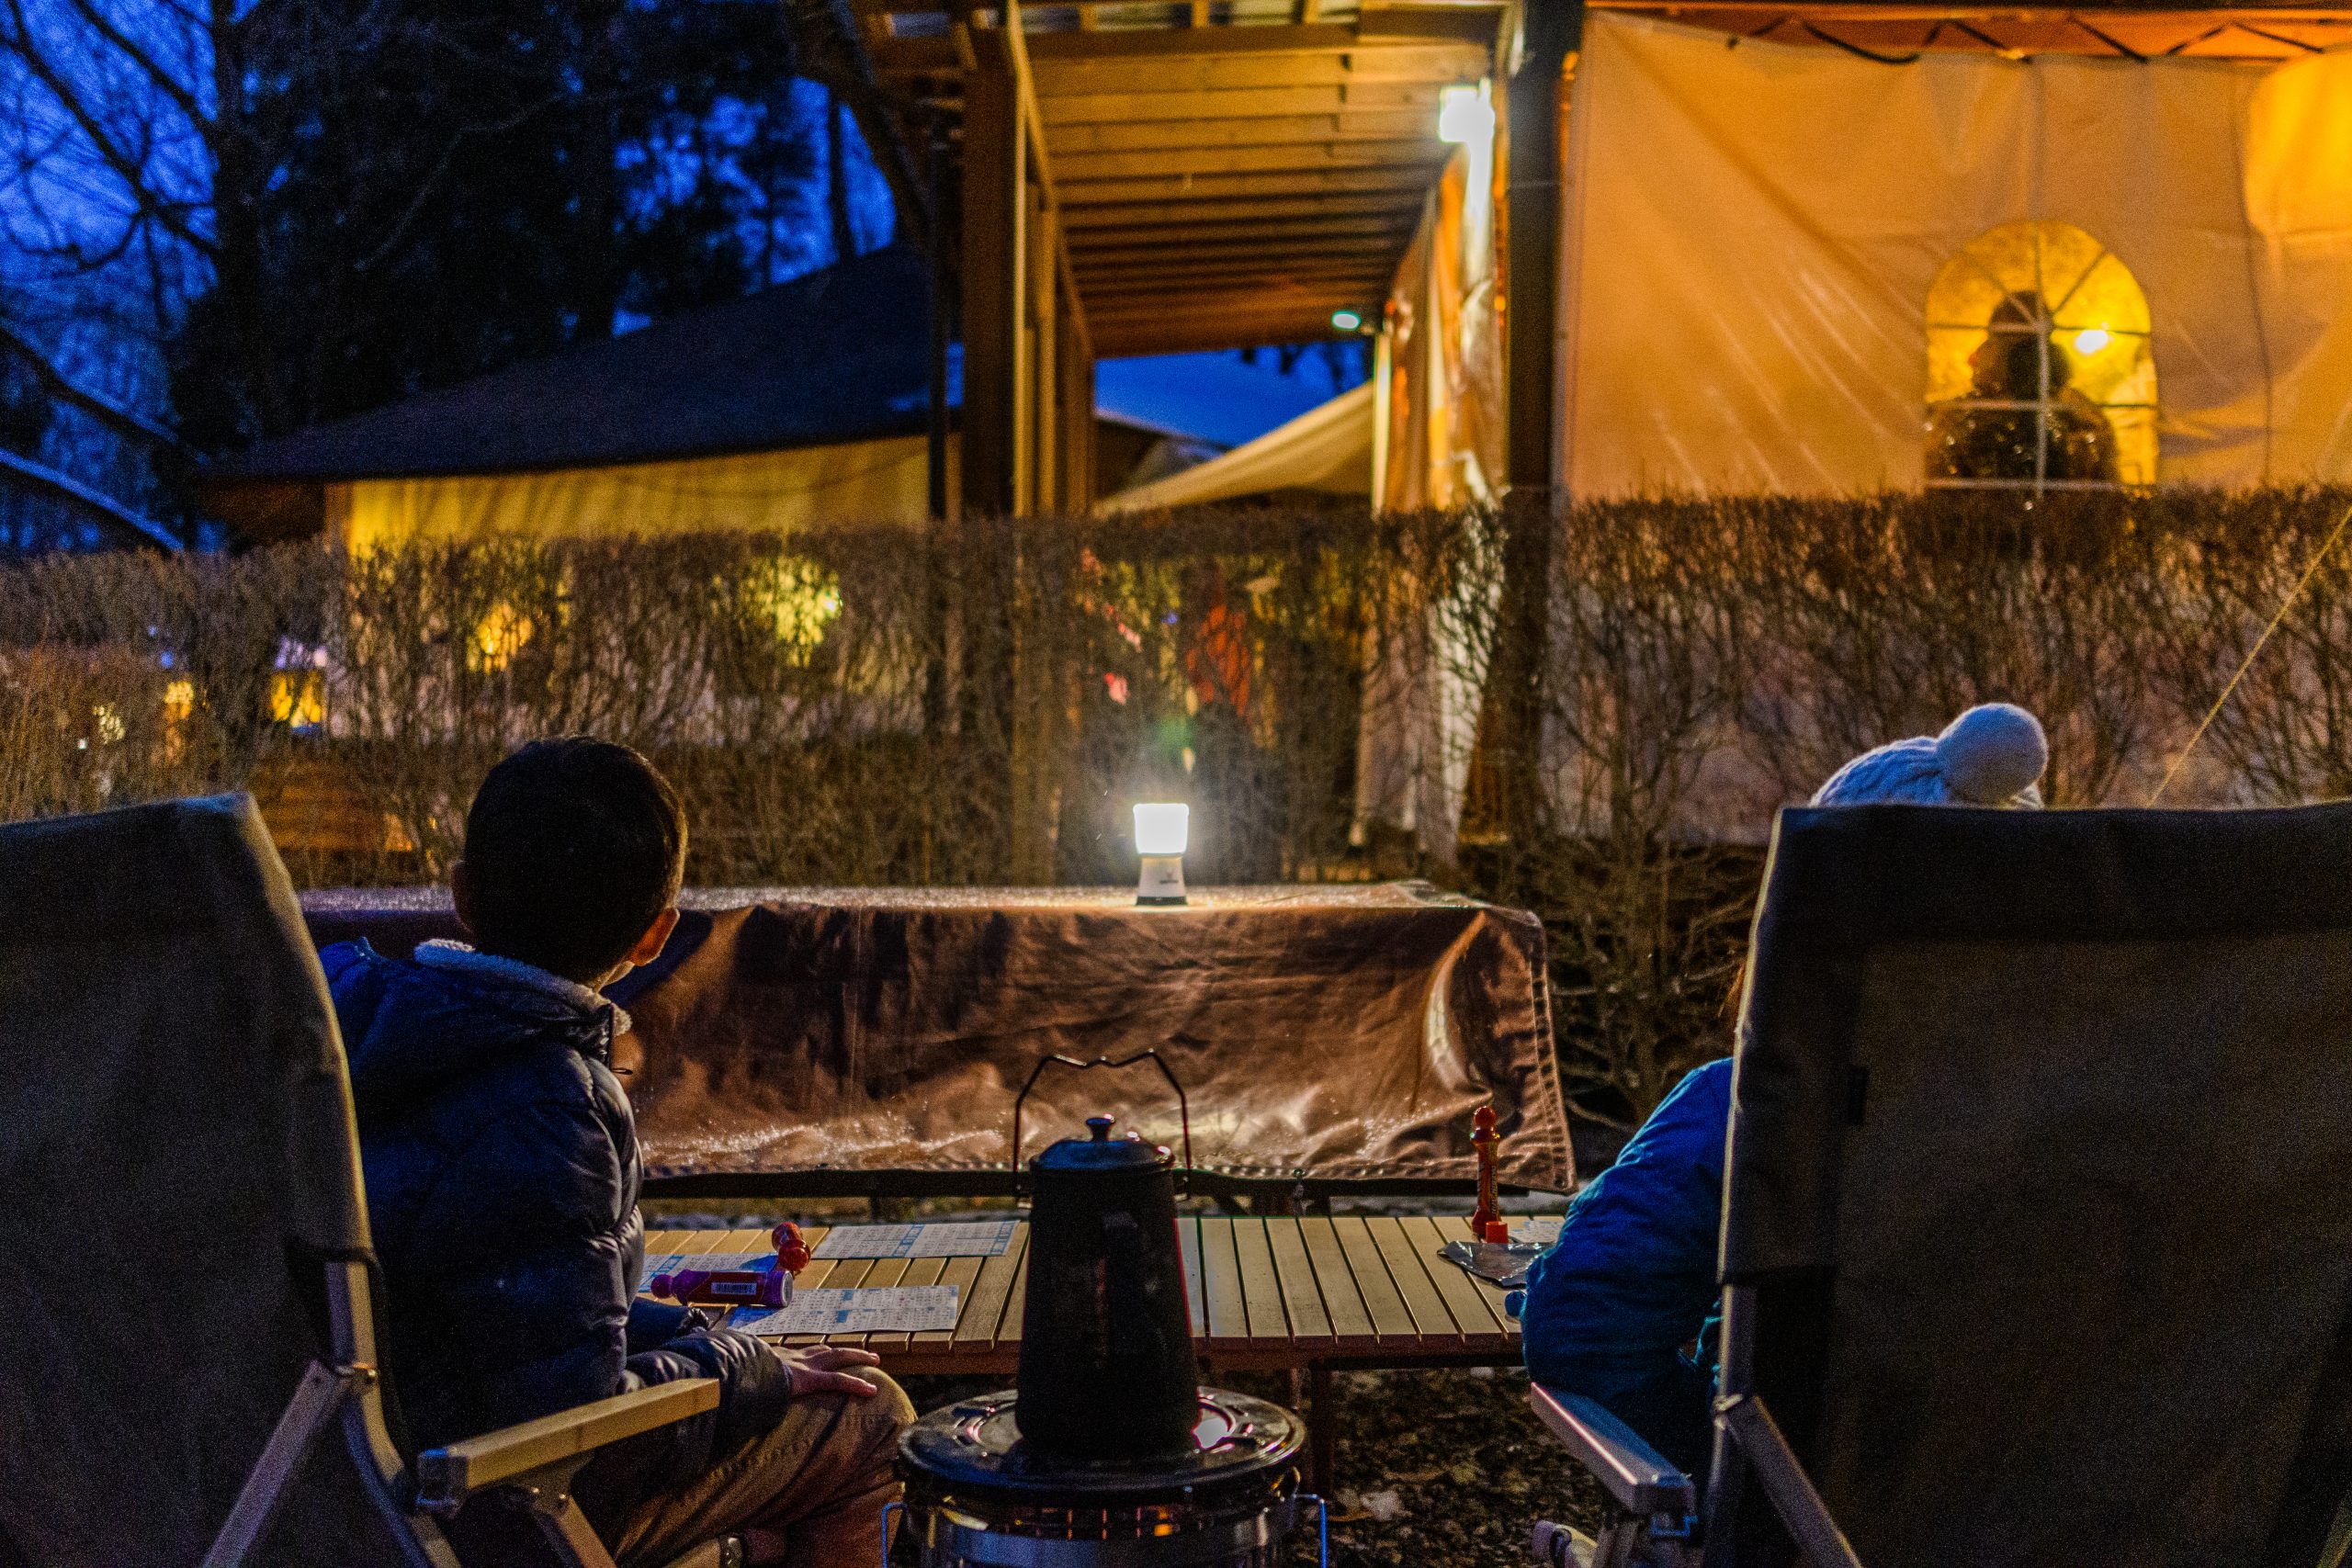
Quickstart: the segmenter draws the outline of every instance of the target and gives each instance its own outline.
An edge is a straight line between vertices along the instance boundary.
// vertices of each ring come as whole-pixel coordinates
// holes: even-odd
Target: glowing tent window
[[[2157,472],[2156,385],[2146,299],[2128,267],[2085,231],[2055,221],[2018,221],[1990,230],[1950,260],[1937,276],[1928,295],[1928,484],[1946,488],[2095,489],[2152,484]]]

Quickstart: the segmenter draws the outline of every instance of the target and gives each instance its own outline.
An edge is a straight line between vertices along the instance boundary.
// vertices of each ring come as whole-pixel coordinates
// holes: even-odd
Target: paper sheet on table
[[[843,1226],[831,1229],[813,1249],[816,1258],[899,1258],[949,1257],[995,1257],[1009,1247],[1017,1220],[998,1221],[927,1223]]]
[[[769,1269],[775,1266],[775,1253],[770,1252],[695,1253],[671,1253],[648,1256],[639,1278],[639,1293],[644,1293],[656,1275],[688,1268],[704,1271],[724,1271]]]
[[[953,1330],[956,1321],[960,1292],[956,1286],[798,1289],[786,1307],[752,1311],[738,1309],[727,1326],[760,1337]]]
[[[1562,1216],[1521,1220],[1511,1225],[1510,1235],[1512,1243],[1532,1245],[1547,1248],[1557,1243],[1564,1223]]]

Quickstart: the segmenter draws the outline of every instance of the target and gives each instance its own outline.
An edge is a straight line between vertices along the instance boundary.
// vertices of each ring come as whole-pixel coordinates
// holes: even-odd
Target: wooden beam
[[[961,447],[963,506],[969,516],[1009,514],[1016,506],[1018,409],[1021,401],[1021,323],[1023,305],[1024,151],[1021,105],[1003,34],[984,30],[972,35],[978,65],[967,78],[963,118],[963,325],[965,346]]]
[[[1329,82],[1238,89],[1142,89],[1113,92],[1041,93],[1039,103],[1046,126],[1058,136],[1066,126],[1182,123],[1353,113],[1402,113],[1435,116],[1445,80],[1434,78],[1409,81]]]
[[[1234,250],[1265,250],[1299,244],[1352,243],[1361,246],[1409,239],[1414,226],[1408,215],[1396,214],[1317,221],[1307,220],[1204,224],[1185,228],[1090,229],[1069,236],[1073,258],[1089,262],[1161,254],[1174,249],[1203,253]]]
[[[1553,469],[1557,417],[1555,331],[1562,262],[1560,244],[1566,70],[1581,37],[1582,9],[1578,0],[1557,0],[1555,5],[1535,6],[1525,17],[1521,67],[1504,87],[1506,120],[1504,231],[1509,283],[1504,326],[1508,410],[1506,477],[1514,490],[1548,491],[1560,480]]]
[[[1049,139],[1056,161],[1084,153],[1222,147],[1265,147],[1352,141],[1391,142],[1435,140],[1435,109],[1406,108],[1297,116],[1154,120],[1133,119],[1049,126]]]
[[[1435,177],[1450,149],[1433,137],[1406,141],[1339,141],[1294,145],[1176,148],[1149,152],[1094,152],[1060,155],[1055,160],[1058,178],[1072,184],[1167,175],[1224,175],[1260,173],[1293,173],[1324,169],[1406,168],[1417,171],[1425,181]]]
[[[1136,296],[1090,304],[1090,319],[1098,333],[1105,336],[1132,330],[1137,323],[1211,322],[1279,317],[1285,320],[1309,319],[1317,323],[1318,333],[1329,334],[1329,314],[1333,309],[1362,304],[1357,295],[1345,288],[1287,290],[1277,294],[1261,290],[1206,291],[1188,299],[1170,298],[1161,301]]]
[[[1215,204],[1183,201],[1105,202],[1070,209],[1066,216],[1074,237],[1099,230],[1136,231],[1156,229],[1174,231],[1223,222],[1256,222],[1341,221],[1372,218],[1418,223],[1420,210],[1419,192],[1405,196],[1379,193],[1234,200]]]
[[[1269,47],[1214,50],[1202,47],[1204,40],[1222,39],[1222,32],[1119,33],[1034,35],[1028,41],[1043,97],[1080,93],[1231,90],[1366,82],[1413,82],[1472,80],[1491,68],[1491,51],[1482,43],[1383,44],[1347,39],[1329,46],[1284,47],[1273,39]],[[1157,41],[1165,39],[1188,47],[1112,53],[1099,51],[1109,40]],[[1326,30],[1253,27],[1233,31],[1238,38]]]
[[[1252,28],[1168,34],[1115,32],[1030,34],[1027,39],[1043,94],[1049,96],[1083,93],[1151,91],[1163,81],[1167,90],[1247,89],[1359,82],[1453,82],[1476,79],[1492,67],[1489,49],[1453,41],[1408,43],[1396,40],[1344,42],[1328,48],[1214,49],[1205,46],[1232,31],[1251,34],[1290,31],[1286,28]],[[965,68],[951,37],[896,37],[871,46],[876,73],[897,79],[953,75]],[[1093,56],[1048,46],[1165,37],[1190,42],[1186,48],[1154,52],[1134,51]]]
[[[1344,260],[1364,265],[1393,265],[1410,237],[1400,233],[1374,236],[1308,237],[1252,244],[1157,246],[1074,254],[1073,264],[1080,279],[1097,279],[1132,270],[1159,276],[1170,276],[1211,265],[1256,264],[1261,271],[1309,261]]]
[[[1188,201],[1218,204],[1227,200],[1326,194],[1426,193],[1435,178],[1435,170],[1422,166],[1368,167],[1216,175],[1182,174],[1091,181],[1065,181],[1061,194],[1065,206],[1072,209],[1102,203]]]

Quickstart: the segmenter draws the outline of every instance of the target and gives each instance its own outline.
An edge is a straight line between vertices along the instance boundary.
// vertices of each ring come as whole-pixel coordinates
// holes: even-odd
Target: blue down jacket
[[[1690,1072],[1661,1103],[1612,1164],[1572,1201],[1558,1242],[1531,1267],[1522,1322],[1525,1363],[1536,1382],[1596,1398],[1688,1473],[1702,1473],[1709,1447],[1714,1349],[1704,1331],[1718,1299],[1717,1261],[1733,1063],[1724,1058]],[[1682,1348],[1698,1341],[1697,1361]]]
[[[719,1409],[607,1450],[581,1476],[576,1494],[591,1517],[605,1528],[643,1496],[683,1484],[741,1441],[775,1425],[789,1397],[789,1371],[751,1337],[707,1328],[701,1314],[634,1298],[643,1263],[643,1231],[636,1204],[642,1171],[629,1105],[608,1064],[616,1012],[488,975],[387,959],[363,942],[333,946],[322,953],[348,1056],[372,1237],[386,1283],[390,1380],[417,1451],[647,1385],[702,1375],[722,1381]]]

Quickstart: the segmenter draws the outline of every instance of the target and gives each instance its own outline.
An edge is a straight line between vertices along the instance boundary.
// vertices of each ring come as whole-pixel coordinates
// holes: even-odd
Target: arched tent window
[[[1940,269],[1928,295],[1928,482],[1931,487],[2058,489],[2152,484],[2157,472],[2156,385],[2146,299],[2129,269],[2087,232],[2064,222],[2030,220],[2002,224],[1970,243]]]

